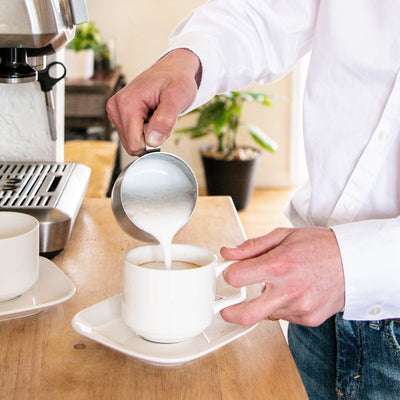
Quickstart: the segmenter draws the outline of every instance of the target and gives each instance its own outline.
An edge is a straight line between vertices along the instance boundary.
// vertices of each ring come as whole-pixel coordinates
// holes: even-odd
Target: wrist
[[[172,60],[177,65],[182,65],[182,71],[190,74],[196,82],[198,88],[200,86],[202,75],[202,66],[199,58],[194,52],[189,49],[185,48],[177,48],[166,54],[163,59],[167,60]]]

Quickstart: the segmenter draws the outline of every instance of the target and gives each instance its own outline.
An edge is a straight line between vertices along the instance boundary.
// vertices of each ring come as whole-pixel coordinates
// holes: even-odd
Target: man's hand
[[[235,287],[240,287],[261,282],[265,283],[265,288],[259,297],[244,303],[229,307],[221,311],[222,318],[230,322],[250,326],[268,317],[275,319],[284,319],[291,322],[308,326],[317,326],[324,322],[327,318],[343,309],[345,300],[344,287],[344,275],[339,248],[333,231],[327,228],[311,227],[309,228],[279,228],[264,236],[246,241],[236,248],[221,248],[221,255],[228,260],[241,260],[224,271],[224,278],[229,284]]]
[[[108,100],[106,107],[109,119],[115,125],[123,145],[130,155],[142,155],[146,143],[151,146],[156,147],[160,146],[170,134],[179,114],[189,107],[194,100],[201,78],[201,65],[197,56],[188,49],[178,49],[169,53],[140,75]],[[144,124],[148,120],[148,125],[144,136]]]

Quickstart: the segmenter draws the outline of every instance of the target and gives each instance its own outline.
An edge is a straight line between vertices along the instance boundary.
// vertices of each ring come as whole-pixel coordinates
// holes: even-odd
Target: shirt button
[[[349,200],[344,203],[344,207],[347,211],[351,211],[354,210],[355,205],[354,202]]]
[[[377,316],[382,313],[382,308],[379,306],[374,306],[370,308],[368,312],[369,314],[369,315],[373,316]]]
[[[385,141],[388,137],[389,136],[387,132],[383,131],[379,131],[378,136],[379,140],[381,141]]]

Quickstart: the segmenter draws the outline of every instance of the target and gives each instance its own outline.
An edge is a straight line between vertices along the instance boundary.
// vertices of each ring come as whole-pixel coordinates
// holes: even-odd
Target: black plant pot
[[[201,154],[205,175],[208,195],[224,195],[231,196],[237,210],[244,209],[248,204],[254,189],[254,178],[256,169],[261,156],[261,152],[257,150],[257,154],[254,159],[244,160],[230,160],[216,159],[204,154],[202,148]]]

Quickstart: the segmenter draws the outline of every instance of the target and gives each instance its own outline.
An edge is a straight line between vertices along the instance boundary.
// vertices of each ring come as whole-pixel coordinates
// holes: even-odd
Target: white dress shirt
[[[192,109],[203,103],[218,93],[245,87],[253,81],[268,83],[285,75],[303,55],[312,50],[304,101],[304,139],[310,181],[296,192],[286,212],[294,226],[326,226],[334,230],[341,252],[345,278],[345,301],[344,318],[358,320],[374,320],[400,317],[400,77],[400,0],[212,0],[198,8],[177,27],[171,36],[169,51],[175,48],[188,48],[198,55],[202,63],[203,73],[200,88]]]

